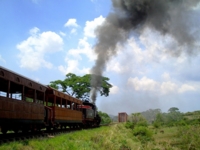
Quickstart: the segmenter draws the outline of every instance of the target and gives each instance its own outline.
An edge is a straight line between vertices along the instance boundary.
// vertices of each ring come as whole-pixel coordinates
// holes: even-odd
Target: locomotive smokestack
[[[103,24],[96,29],[97,42],[95,46],[95,52],[97,55],[97,59],[94,66],[91,71],[91,72],[97,76],[92,77],[91,84],[92,88],[91,93],[91,97],[94,103],[95,102],[98,89],[101,85],[101,78],[107,62],[109,61],[111,57],[115,55],[117,50],[116,47],[118,43],[121,44],[125,43],[128,38],[129,38],[131,33],[137,30],[137,31],[142,32],[146,27],[157,30],[159,32],[164,35],[166,34],[172,37],[177,45],[169,45],[173,47],[169,51],[169,53],[175,56],[179,56],[183,52],[190,55],[195,53],[195,49],[199,48],[199,44],[197,47],[197,41],[194,36],[192,28],[198,28],[198,24],[192,26],[189,24],[191,16],[195,15],[195,11],[194,7],[200,2],[200,0],[112,0],[113,9],[108,15]]]

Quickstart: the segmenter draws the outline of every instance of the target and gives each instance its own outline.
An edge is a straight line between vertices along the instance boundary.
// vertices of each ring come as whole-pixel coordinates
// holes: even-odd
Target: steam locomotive
[[[46,86],[36,82],[28,78],[18,74],[0,66],[0,126],[2,134],[6,134],[9,129],[17,133],[20,131],[25,132],[33,132],[38,131],[45,128],[48,130],[67,128],[83,128],[98,127],[101,121],[101,117],[98,114],[96,106],[88,101],[82,101],[57,90],[49,86]]]

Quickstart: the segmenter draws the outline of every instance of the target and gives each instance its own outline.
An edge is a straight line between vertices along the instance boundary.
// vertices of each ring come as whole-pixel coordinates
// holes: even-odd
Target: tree
[[[156,128],[158,128],[165,123],[165,114],[163,113],[161,113],[161,110],[156,116],[156,118],[153,123],[153,126]]]
[[[183,119],[183,115],[179,110],[179,109],[175,107],[171,107],[168,111],[168,113],[158,113],[156,117],[156,120],[154,122],[154,126],[158,126],[163,125],[172,126],[176,125],[179,121]]]
[[[155,121],[156,119],[157,114],[160,113],[161,113],[161,109],[149,109],[149,110],[141,112],[141,115],[149,122],[147,123],[151,123]]]
[[[140,114],[142,113],[133,113],[130,115],[130,119],[129,117],[130,122],[131,122],[135,125],[147,126],[147,120]]]
[[[178,112],[179,112],[179,109],[176,107],[171,107],[168,111],[169,113]]]
[[[101,124],[109,124],[111,121],[111,119],[108,114],[100,111],[97,113],[100,115],[101,119]]]
[[[67,94],[82,100],[89,100],[90,96],[91,85],[90,84],[91,76],[92,76],[91,74],[87,74],[83,76],[78,76],[72,73],[69,73],[65,76],[67,77],[63,80],[58,80],[52,81],[50,82],[50,86],[60,91],[67,93]],[[110,80],[106,77],[102,77],[102,85],[99,89],[100,95],[103,96],[108,96],[110,91],[110,88],[113,86],[107,82]]]
[[[182,118],[183,120],[183,115],[179,110],[179,109],[175,107],[171,107],[168,111],[169,112],[168,115],[168,122],[172,122],[175,121],[173,122],[180,121]]]

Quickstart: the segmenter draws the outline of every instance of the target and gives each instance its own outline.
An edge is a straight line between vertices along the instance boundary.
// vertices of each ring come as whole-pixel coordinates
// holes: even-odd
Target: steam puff
[[[116,47],[118,43],[123,45],[130,36],[132,32],[143,32],[146,27],[150,28],[155,29],[163,35],[167,34],[171,36],[174,40],[174,42],[168,45],[170,50],[169,53],[175,56],[179,56],[183,52],[190,55],[195,54],[199,50],[199,46],[197,40],[194,36],[193,32],[198,29],[198,25],[190,25],[192,15],[195,15],[195,9],[193,9],[200,1],[200,0],[112,0],[113,7],[113,11],[109,13],[104,23],[96,29],[97,42],[95,46],[95,52],[97,55],[97,59],[94,66],[90,72],[98,76],[93,77],[91,81],[91,86],[95,88],[91,92],[91,97],[95,103],[97,90],[101,85],[101,77],[106,64],[110,58],[116,54]]]

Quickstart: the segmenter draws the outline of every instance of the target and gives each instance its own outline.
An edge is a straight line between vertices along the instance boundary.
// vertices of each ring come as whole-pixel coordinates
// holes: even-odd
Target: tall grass
[[[102,127],[90,130],[84,130],[58,135],[54,137],[48,138],[44,138],[28,140],[23,141],[19,142],[15,142],[4,144],[0,146],[0,150],[171,150],[194,149],[198,149],[199,143],[200,126],[189,126],[181,128],[179,127],[173,127],[157,128],[149,127],[130,129],[125,127],[125,124],[117,124],[110,126],[106,127]],[[152,137],[147,139],[146,137]]]

